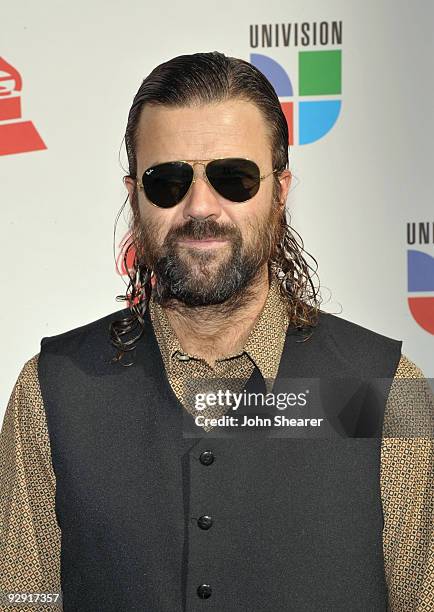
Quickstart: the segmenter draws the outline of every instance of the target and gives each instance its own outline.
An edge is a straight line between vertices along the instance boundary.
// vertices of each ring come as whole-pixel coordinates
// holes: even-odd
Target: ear
[[[292,173],[287,168],[281,172],[279,176],[280,189],[279,200],[283,208],[285,206],[292,179]]]
[[[136,186],[136,181],[131,177],[127,175],[123,177],[123,180],[124,184],[128,191],[130,202],[132,199],[133,194]]]

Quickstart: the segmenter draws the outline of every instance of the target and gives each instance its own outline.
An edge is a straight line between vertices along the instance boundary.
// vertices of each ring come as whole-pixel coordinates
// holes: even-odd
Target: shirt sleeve
[[[60,533],[55,512],[55,477],[52,466],[50,446],[38,376],[37,364],[39,353],[25,363],[13,388],[6,410],[0,434],[0,592],[4,593],[60,593]],[[7,605],[4,600],[0,604],[0,611],[24,610],[22,605]],[[44,612],[62,609],[60,605],[42,605],[31,610]]]
[[[386,576],[389,594],[389,611],[394,612],[426,612],[434,610],[434,461],[432,427],[434,416],[434,398],[428,382],[419,368],[402,354],[391,388],[386,406],[381,455],[381,483],[384,518],[383,543]]]

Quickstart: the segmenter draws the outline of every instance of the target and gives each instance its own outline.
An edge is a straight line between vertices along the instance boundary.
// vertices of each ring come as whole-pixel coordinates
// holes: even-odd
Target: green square
[[[299,95],[314,95],[341,94],[341,50],[329,50],[327,51],[311,51],[299,52]]]

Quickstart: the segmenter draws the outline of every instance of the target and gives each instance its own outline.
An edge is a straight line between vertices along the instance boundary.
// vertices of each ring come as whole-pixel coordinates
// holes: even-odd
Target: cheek
[[[146,203],[141,202],[139,206],[141,224],[150,238],[155,242],[156,240],[160,245],[166,236],[170,228],[175,224],[176,211],[173,209],[160,209],[145,202]]]
[[[269,186],[268,189],[260,190],[252,199],[245,203],[235,204],[226,208],[227,217],[229,222],[237,226],[245,237],[258,230],[272,215],[273,199],[272,189]]]
[[[241,234],[243,245],[250,245],[255,242],[255,236],[257,233],[262,220],[262,216],[258,210],[249,208],[242,211],[233,211],[229,218],[227,220],[227,224],[235,226]]]

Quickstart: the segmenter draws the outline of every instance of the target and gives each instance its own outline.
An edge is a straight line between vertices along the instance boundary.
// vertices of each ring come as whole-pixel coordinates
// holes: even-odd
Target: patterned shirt
[[[60,593],[60,553],[61,535],[55,512],[56,481],[51,461],[50,444],[38,376],[38,353],[25,363],[14,386],[7,406],[0,436],[0,592]],[[391,432],[396,432],[415,402],[407,386],[398,383],[410,379],[419,380],[417,404],[431,419],[434,415],[434,399],[420,369],[402,354],[386,405],[381,446],[381,494],[384,516],[383,543],[386,576],[389,594],[389,611],[394,612],[426,612],[434,610],[434,450],[432,436],[391,437]],[[281,357],[288,323],[286,306],[273,278],[263,310],[253,326],[243,350],[215,361],[214,367],[198,356],[186,354],[171,327],[164,310],[151,298],[149,308],[152,324],[161,352],[169,383],[186,410],[192,411],[183,391],[186,379],[214,378],[236,380],[238,384],[248,379],[256,365],[266,381],[275,378]],[[0,612],[22,610],[23,606],[7,606],[0,603]],[[54,607],[43,605],[31,608],[36,611],[47,612]]]

